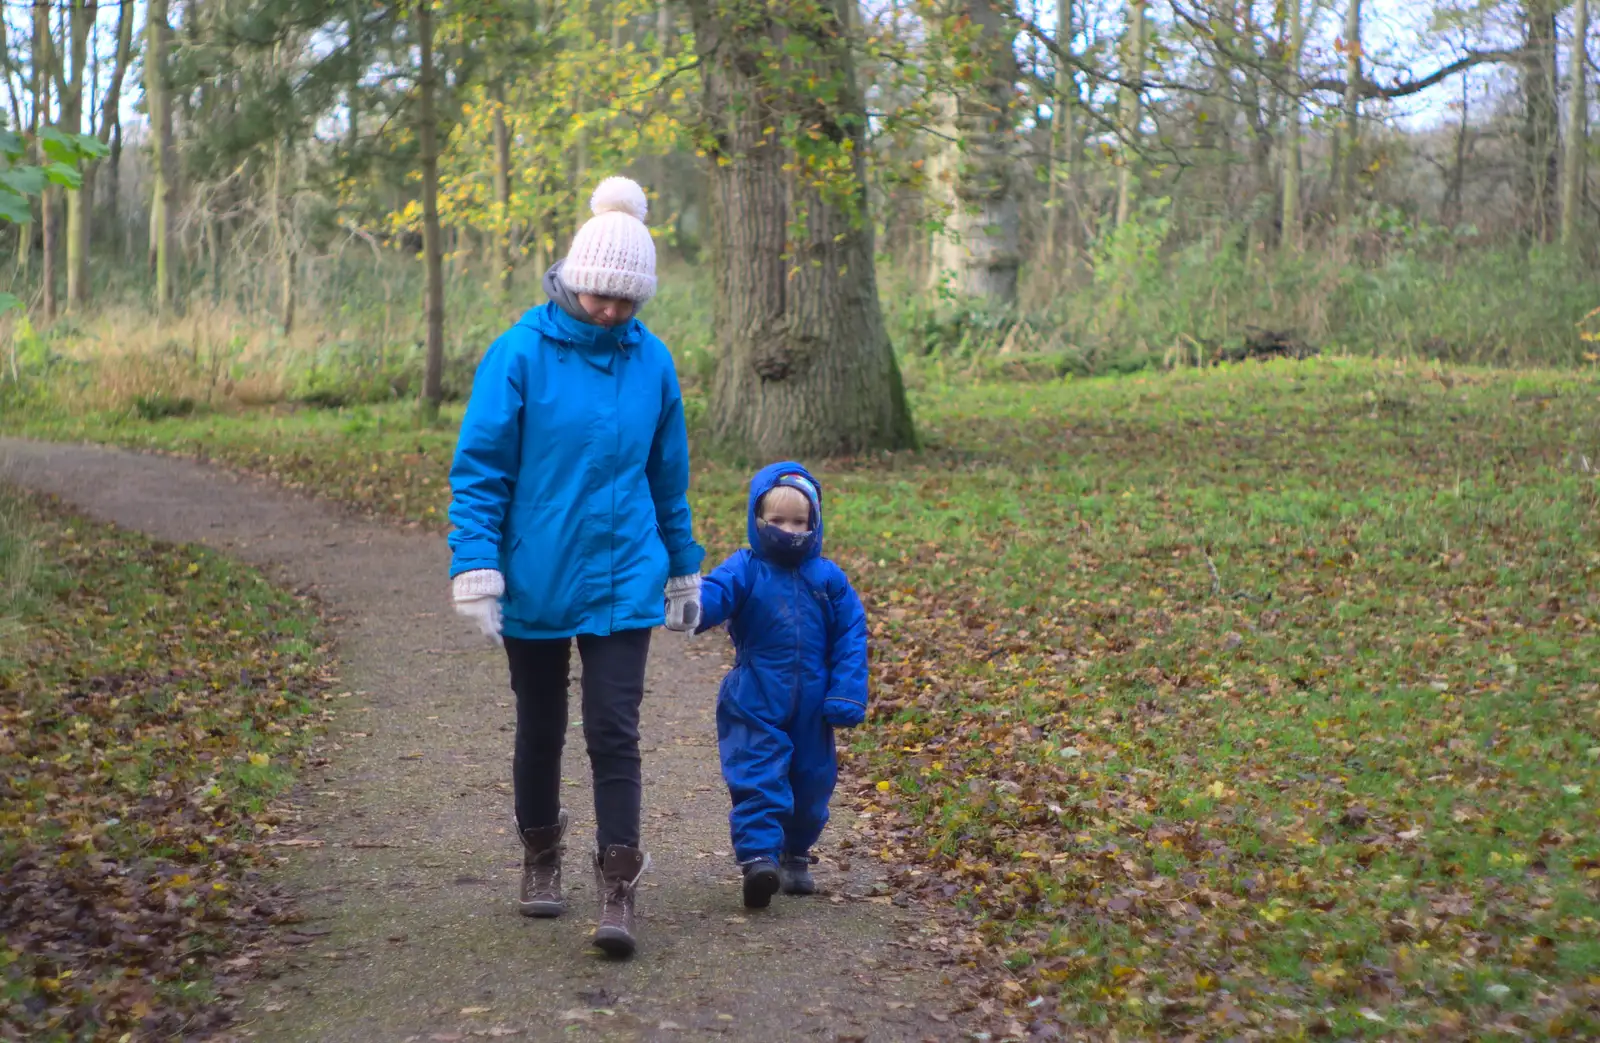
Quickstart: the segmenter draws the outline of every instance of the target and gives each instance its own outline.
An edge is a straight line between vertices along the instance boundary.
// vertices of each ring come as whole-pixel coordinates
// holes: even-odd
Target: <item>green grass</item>
[[[993,1007],[1022,1023],[1060,1020],[1108,1037],[1575,1038],[1600,1032],[1600,821],[1600,381],[1593,372],[1437,370],[1366,361],[1331,360],[1040,385],[930,386],[915,396],[925,450],[886,461],[817,464],[830,493],[829,546],[867,597],[875,641],[875,719],[847,754],[892,884],[965,909],[968,926],[930,941],[987,974]],[[451,434],[415,428],[401,412],[376,411],[105,422],[103,418],[40,421],[33,431],[210,455],[414,524],[442,525]],[[716,559],[743,540],[745,469],[701,453],[693,493],[699,526]]]
[[[220,966],[269,924],[276,902],[250,870],[260,862],[257,840],[276,820],[268,802],[289,783],[320,680],[316,614],[309,605],[272,587],[257,573],[206,551],[161,544],[71,515],[58,507],[0,487],[0,585],[8,592],[0,638],[0,896],[0,1036],[44,1040],[151,1038],[222,1024],[228,1012],[213,990]]]

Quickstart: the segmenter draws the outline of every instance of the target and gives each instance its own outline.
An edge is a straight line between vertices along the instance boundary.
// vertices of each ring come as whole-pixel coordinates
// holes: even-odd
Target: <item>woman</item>
[[[687,498],[690,465],[681,395],[671,355],[634,315],[656,290],[654,246],[644,220],[648,204],[638,184],[610,177],[593,194],[593,215],[576,234],[569,254],[544,277],[549,303],[531,310],[491,347],[477,370],[451,473],[452,577],[454,606],[506,650],[518,710],[513,767],[517,828],[525,851],[519,907],[526,916],[553,917],[562,914],[561,858],[568,815],[559,802],[570,649],[575,637],[582,662],[582,720],[592,772],[597,828],[595,868],[601,907],[595,944],[612,956],[633,954],[635,891],[649,860],[640,843],[641,772],[638,727],[651,628],[691,631],[699,619],[701,548],[695,541]]]

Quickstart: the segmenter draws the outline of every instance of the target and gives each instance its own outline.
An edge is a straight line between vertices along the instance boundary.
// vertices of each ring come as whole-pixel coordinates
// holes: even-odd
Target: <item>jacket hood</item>
[[[782,479],[789,477],[803,479],[810,489],[802,488],[810,500],[815,521],[813,538],[806,554],[808,560],[821,556],[824,530],[820,483],[801,465],[790,460],[769,465],[758,472],[751,480],[747,510],[747,536],[751,549],[761,556],[762,545],[757,526],[758,506],[762,497],[779,485]]]
[[[605,371],[611,371],[613,357],[617,351],[627,352],[638,346],[644,339],[645,329],[636,317],[616,327],[609,328],[581,321],[568,314],[552,301],[528,310],[518,324],[532,329],[553,341],[559,354],[574,350],[587,361]]]

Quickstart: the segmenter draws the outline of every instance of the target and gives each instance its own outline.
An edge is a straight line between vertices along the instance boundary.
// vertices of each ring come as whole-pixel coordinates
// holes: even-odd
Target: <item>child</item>
[[[864,719],[867,699],[866,619],[861,602],[841,569],[822,555],[823,520],[820,490],[814,478],[796,463],[779,463],[763,469],[751,482],[748,513],[749,548],[738,551],[703,580],[700,632],[727,622],[736,652],[735,665],[722,681],[717,710],[720,756],[733,804],[730,819],[733,846],[743,874],[743,900],[747,908],[766,908],[776,890],[795,895],[814,894],[810,850],[826,824],[837,773],[833,728],[858,726]]]

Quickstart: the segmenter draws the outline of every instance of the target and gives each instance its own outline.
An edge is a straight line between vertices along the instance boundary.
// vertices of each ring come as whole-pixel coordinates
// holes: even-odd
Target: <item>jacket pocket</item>
[[[570,597],[563,571],[567,564],[558,549],[550,518],[535,512],[519,512],[504,574],[507,590],[505,612],[508,617],[536,630],[560,630],[566,626]]]

